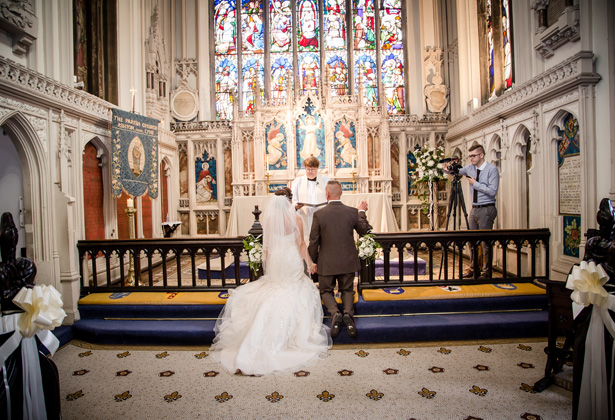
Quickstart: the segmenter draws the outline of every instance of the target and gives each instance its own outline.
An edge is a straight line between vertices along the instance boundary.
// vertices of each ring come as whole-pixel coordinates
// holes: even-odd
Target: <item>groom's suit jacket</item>
[[[317,274],[326,276],[356,272],[360,269],[360,263],[354,239],[353,230],[362,235],[369,232],[372,228],[367,221],[365,212],[360,212],[355,208],[347,206],[338,201],[333,201],[314,213],[308,249],[309,254],[313,262],[317,264]]]

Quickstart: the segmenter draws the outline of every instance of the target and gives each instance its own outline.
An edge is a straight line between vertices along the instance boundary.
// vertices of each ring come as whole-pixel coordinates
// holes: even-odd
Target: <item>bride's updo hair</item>
[[[286,196],[290,201],[292,198],[292,192],[290,188],[288,187],[283,187],[275,191],[274,195],[279,196]]]

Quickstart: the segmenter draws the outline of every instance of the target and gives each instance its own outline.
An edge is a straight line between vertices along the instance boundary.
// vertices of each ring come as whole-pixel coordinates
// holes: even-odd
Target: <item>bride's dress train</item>
[[[229,291],[230,296],[216,323],[215,330],[216,336],[210,350],[213,359],[218,361],[227,371],[234,373],[238,370],[247,375],[259,375],[296,369],[327,353],[332,343],[327,327],[323,323],[323,311],[319,292],[315,284],[303,271],[303,260],[300,255],[294,234],[276,238],[272,254],[268,255],[265,269],[266,275],[254,282],[247,283]]]

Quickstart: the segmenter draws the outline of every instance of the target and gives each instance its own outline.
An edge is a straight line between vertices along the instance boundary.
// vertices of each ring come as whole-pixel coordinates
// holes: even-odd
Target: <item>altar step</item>
[[[354,340],[349,337],[344,329],[334,341],[335,344],[352,343],[377,343],[439,341],[542,337],[547,336],[547,301],[545,295],[496,297],[457,299],[438,299],[383,301],[365,301],[361,296],[355,306],[358,337]],[[213,341],[215,320],[224,305],[115,305],[80,305],[81,320],[75,323],[72,328],[73,338],[96,344],[155,345],[209,345]],[[325,319],[327,326],[331,320]]]

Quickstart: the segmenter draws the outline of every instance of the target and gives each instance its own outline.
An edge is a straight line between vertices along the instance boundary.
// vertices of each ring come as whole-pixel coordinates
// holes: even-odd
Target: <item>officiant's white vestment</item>
[[[299,203],[318,204],[326,202],[326,197],[325,188],[330,179],[328,176],[318,174],[315,181],[310,181],[306,175],[297,178],[292,182],[291,187],[293,195],[293,205]],[[304,229],[304,236],[307,238],[311,229],[313,216],[314,212],[320,208],[316,207],[311,207],[305,206],[299,210],[299,212],[303,221]]]

